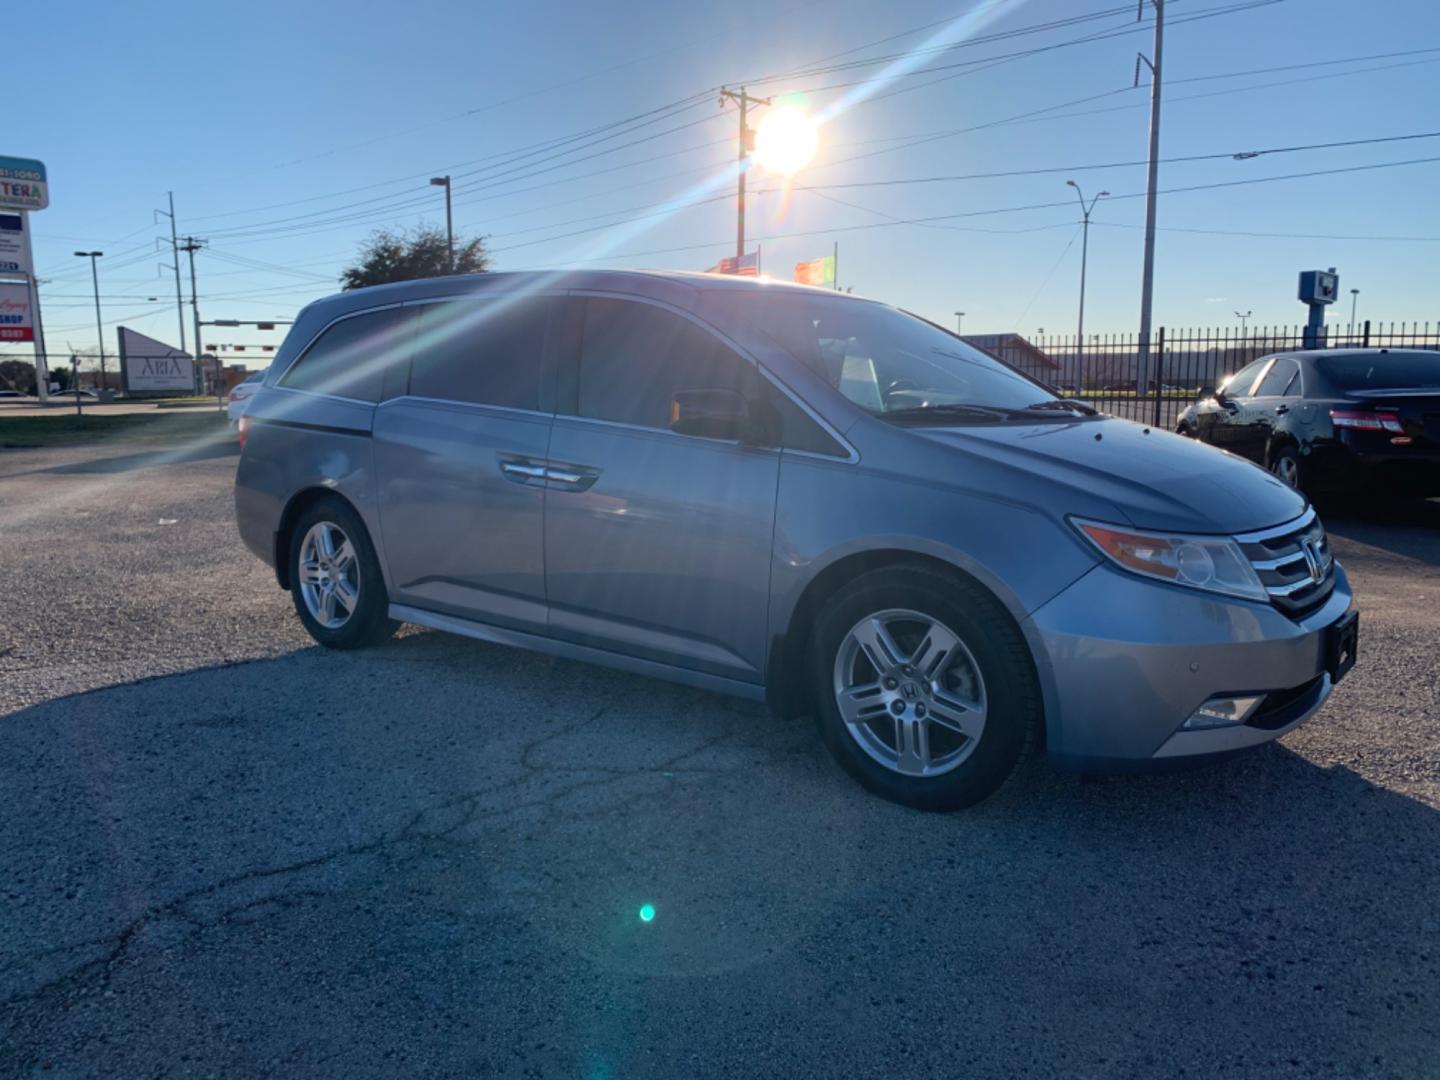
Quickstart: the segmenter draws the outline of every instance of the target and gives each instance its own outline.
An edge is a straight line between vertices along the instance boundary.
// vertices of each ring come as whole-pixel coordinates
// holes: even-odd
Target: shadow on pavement
[[[239,442],[231,441],[206,443],[180,450],[150,451],[98,458],[37,470],[44,473],[65,475],[116,474],[174,464],[180,464],[240,456]]]
[[[1409,500],[1379,497],[1369,498],[1354,497],[1346,499],[1337,498],[1316,503],[1326,528],[1330,533],[1433,565],[1440,564],[1440,500]]]
[[[0,920],[0,1073],[37,1067],[133,1075],[181,1061],[190,1072],[623,1076],[772,1075],[1424,1075],[1440,1066],[1440,814],[1426,805],[1275,745],[1211,770],[1091,781],[1030,764],[994,799],[962,815],[922,815],[869,797],[829,762],[808,724],[781,722],[758,707],[626,675],[419,632],[378,649],[344,655],[311,648],[277,659],[130,684],[31,707],[2,719],[0,853],[7,918]],[[1327,709],[1311,724],[1344,725]]]

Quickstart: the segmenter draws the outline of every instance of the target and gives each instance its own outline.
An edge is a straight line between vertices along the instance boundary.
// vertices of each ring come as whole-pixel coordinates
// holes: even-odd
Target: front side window
[[[409,362],[413,333],[412,309],[390,308],[344,318],[327,328],[290,369],[279,383],[284,387],[373,402],[381,401],[387,372],[402,368]]]
[[[878,416],[898,416],[922,410],[976,418],[1003,418],[1017,412],[1036,419],[1030,410],[1056,408],[1060,414],[1069,411],[1047,389],[937,326],[898,310],[877,303],[794,294],[735,296],[732,316],[764,334],[815,372],[853,403]]]
[[[1297,391],[1299,382],[1299,365],[1294,359],[1281,358],[1276,360],[1254,391],[1254,397],[1273,397],[1286,396]]]
[[[542,297],[503,297],[492,299],[434,303],[420,308],[409,392],[416,396],[537,411],[540,407],[545,337],[549,299]]]
[[[579,372],[578,411],[581,416],[652,428],[669,427],[671,401],[677,391],[711,389],[741,391],[746,362],[715,336],[674,313],[643,303],[594,297],[586,300]]]
[[[1247,365],[1221,383],[1219,388],[1231,397],[1244,397],[1251,396],[1251,391],[1264,368],[1271,363],[1272,357],[1264,357]]]

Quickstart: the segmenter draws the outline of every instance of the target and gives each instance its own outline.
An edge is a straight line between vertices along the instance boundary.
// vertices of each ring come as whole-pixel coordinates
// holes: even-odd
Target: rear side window
[[[373,402],[381,400],[386,374],[408,363],[413,334],[412,311],[404,308],[390,308],[349,317],[332,324],[306,351],[284,376],[279,385],[290,388]]]
[[[578,411],[582,416],[653,428],[669,428],[670,403],[677,390],[725,389],[741,391],[746,362],[712,334],[672,312],[638,302],[592,298],[586,304],[579,374]]]
[[[421,307],[409,393],[413,395],[461,402],[533,410],[540,410],[546,323],[550,301],[542,296],[438,303]]]
[[[1299,392],[1299,365],[1295,360],[1287,358],[1278,358],[1256,388],[1253,396],[1262,397],[1285,396]]]
[[[1411,352],[1407,353],[1390,352],[1384,353],[1377,352],[1368,354],[1318,357],[1314,362],[1324,376],[1339,390],[1356,390],[1440,387],[1440,353]]]

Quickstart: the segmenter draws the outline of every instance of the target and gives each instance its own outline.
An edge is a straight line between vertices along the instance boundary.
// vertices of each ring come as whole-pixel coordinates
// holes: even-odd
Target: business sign
[[[30,297],[30,287],[28,282],[0,282],[0,342],[30,342],[34,340],[34,333]]]
[[[0,209],[39,210],[48,207],[48,184],[44,164],[36,160],[0,156]]]
[[[739,257],[726,257],[706,271],[707,273],[746,276],[758,276],[759,270],[759,251],[748,253]]]
[[[193,362],[188,354],[174,347],[124,327],[118,329],[122,384],[127,393],[180,391],[193,392],[195,383]]]
[[[26,233],[26,215],[19,213],[0,213],[0,274],[23,274],[28,275],[32,273],[30,249]]]

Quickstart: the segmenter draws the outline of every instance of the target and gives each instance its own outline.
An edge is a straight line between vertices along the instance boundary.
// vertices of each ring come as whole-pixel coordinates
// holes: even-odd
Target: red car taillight
[[[242,414],[238,421],[237,426],[238,439],[240,448],[243,450],[245,446],[251,424],[251,417]]]
[[[1339,410],[1331,410],[1330,415],[1335,428],[1345,428],[1364,431],[1382,431],[1400,434],[1404,431],[1399,419],[1395,414],[1378,412]]]

